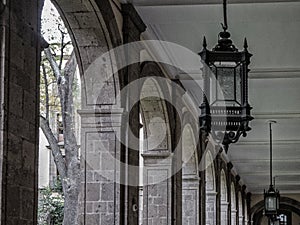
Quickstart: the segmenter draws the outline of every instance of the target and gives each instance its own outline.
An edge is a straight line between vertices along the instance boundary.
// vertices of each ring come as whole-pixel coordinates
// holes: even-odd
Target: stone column
[[[200,178],[197,176],[193,176],[189,177],[183,177],[182,198],[182,224],[194,225],[198,225],[200,222],[200,217],[199,219],[200,214],[199,209],[199,186]]]
[[[239,216],[239,225],[244,225],[244,216]]]
[[[231,225],[236,225],[237,217],[237,210],[232,209],[231,212]]]
[[[216,202],[217,192],[211,191],[206,193],[206,217],[206,225],[212,225],[216,224]]]
[[[41,10],[43,1],[30,0],[26,1],[6,1],[0,0],[0,7],[0,108],[0,166],[1,192],[0,196],[1,204],[1,224],[36,224],[38,196],[38,178],[37,174],[38,166],[38,140],[39,110],[39,85],[40,41],[40,22]]]
[[[252,195],[249,191],[246,195],[246,209],[247,209],[246,211],[248,220],[246,224],[247,225],[252,225],[253,221],[252,223],[250,215],[251,203],[251,197]]]
[[[82,176],[83,182],[81,200],[81,212],[83,212],[80,219],[80,224],[89,225],[91,224],[96,225],[119,225],[120,199],[120,144],[117,137],[120,135],[120,130],[122,114],[123,110],[115,108],[116,109],[102,109],[94,110],[90,109],[80,110],[79,112],[81,116],[81,158]]]
[[[233,205],[232,198],[232,189],[231,191],[232,176],[231,171],[233,167],[233,165],[231,162],[227,163],[227,185],[228,183],[227,188],[228,186],[227,191],[229,205],[228,210],[228,224],[231,225],[233,224],[232,219],[232,203]]]
[[[143,154],[144,160],[144,181],[148,183],[144,187],[144,197],[143,224],[148,225],[171,225],[171,189],[172,157],[171,153],[164,153],[157,151],[153,150]]]
[[[228,211],[229,203],[224,201],[222,201],[221,204],[221,225],[227,225],[228,223]]]
[[[140,111],[140,107],[138,102],[132,102],[136,97],[140,95],[139,90],[135,89],[129,88],[125,97],[122,102],[123,106],[129,114],[128,126],[124,129],[126,135],[130,129],[134,137],[130,136],[127,137],[127,142],[135,148],[123,146],[123,149],[127,152],[124,158],[127,164],[134,167],[124,167],[124,176],[127,177],[129,185],[125,186],[122,186],[121,192],[122,206],[124,210],[122,214],[122,224],[133,225],[138,225],[139,221],[138,214],[139,216],[139,140],[139,133],[140,125],[139,121],[140,117],[139,113]],[[145,31],[146,27],[145,25],[134,8],[131,4],[122,4],[123,26],[123,40],[124,44],[140,41],[140,34]],[[135,63],[126,67],[123,72],[124,86],[128,85],[132,82],[140,78],[140,63]],[[125,52],[125,60],[129,61],[133,59],[134,61],[138,62],[140,58],[140,53],[141,49],[128,49],[130,53]],[[130,104],[134,107],[129,108]]]

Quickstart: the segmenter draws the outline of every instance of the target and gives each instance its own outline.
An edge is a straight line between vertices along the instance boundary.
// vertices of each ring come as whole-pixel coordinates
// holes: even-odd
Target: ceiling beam
[[[235,143],[233,146],[238,146],[245,145],[249,146],[249,145],[253,146],[257,145],[261,145],[268,146],[270,142],[268,141],[270,140],[262,141],[258,140],[254,140],[248,139],[247,141],[245,140]],[[273,144],[278,145],[298,145],[300,144],[300,140],[298,139],[296,140],[273,140]],[[232,147],[233,149],[235,148],[233,147]]]
[[[251,70],[249,74],[249,79],[281,79],[296,78],[300,78],[300,68],[255,68]]]
[[[280,186],[284,186],[282,187],[289,186],[300,186],[299,180],[298,182],[294,181],[296,182],[287,182],[281,181],[283,182],[276,181],[275,186],[276,184],[277,189],[279,185]],[[264,184],[269,184],[269,182],[267,179],[264,183],[256,184],[258,183],[253,183],[251,182],[247,184],[248,186],[252,187],[254,186],[258,188],[263,187],[266,185]]]
[[[250,80],[263,79],[292,79],[296,78],[300,79],[300,68],[253,68],[249,73],[249,78]],[[177,76],[178,79],[183,80],[202,80],[203,78],[202,73],[200,69],[187,69],[189,70],[185,71],[187,73],[179,73]],[[156,38],[161,38],[158,34]]]
[[[135,6],[144,6],[142,7],[149,6],[147,7],[152,6],[150,7],[157,6],[166,6],[181,5],[179,6],[186,5],[204,5],[219,4],[223,3],[219,0],[122,0],[119,2],[124,3],[130,3],[134,5]],[[230,0],[228,4],[235,4],[256,3],[270,3],[281,2],[285,3],[290,2],[299,2],[296,0]]]
[[[300,190],[280,190],[280,194],[299,194],[300,192]],[[254,189],[253,189],[249,191],[253,194],[263,194],[263,190],[259,190],[261,191]]]
[[[269,163],[270,161],[270,159],[269,158],[263,159],[250,159],[246,158],[248,159],[243,159],[231,160],[232,163],[236,165],[239,164],[244,164],[251,163],[255,164],[260,162],[264,162]],[[272,162],[285,162],[287,163],[292,162],[296,162],[300,163],[300,156],[292,158],[289,159],[287,158],[273,158]]]
[[[300,112],[254,112],[253,115],[255,119],[262,119],[266,120],[271,118],[275,120],[284,119],[291,119],[300,118]]]
[[[255,171],[257,172],[243,172],[238,174],[242,177],[249,176],[270,176],[270,172],[268,171],[264,172],[260,171],[261,172]],[[283,171],[275,171],[277,170],[273,171],[273,173],[276,177],[287,176],[300,176],[300,170],[299,172],[291,171],[281,172]]]

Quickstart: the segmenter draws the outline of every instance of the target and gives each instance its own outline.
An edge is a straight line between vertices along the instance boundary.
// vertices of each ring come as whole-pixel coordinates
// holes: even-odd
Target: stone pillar
[[[139,103],[135,104],[137,102],[130,102],[140,95],[139,90],[135,89],[129,88],[127,94],[122,102],[123,106],[129,114],[129,121],[128,125],[125,129],[125,135],[130,132],[126,132],[130,129],[134,137],[128,136],[127,142],[136,149],[132,149],[132,147],[124,146],[123,147],[126,152],[125,160],[127,164],[133,166],[125,168],[122,170],[125,177],[127,177],[129,185],[125,186],[122,186],[121,194],[122,204],[124,208],[124,212],[122,214],[122,224],[133,225],[138,225],[139,221],[139,145],[139,133],[140,125],[139,121],[140,117],[139,112],[140,108]],[[134,8],[131,4],[122,4],[123,26],[123,40],[124,44],[139,41],[141,33],[145,31],[146,27],[145,25]],[[129,65],[124,69],[123,80],[124,78],[124,86],[128,85],[132,82],[140,78],[140,67],[139,62],[135,64]],[[125,60],[133,60],[138,62],[140,58],[140,49],[129,49],[130,54],[125,53]],[[131,108],[129,108],[130,105],[135,105]]]
[[[144,197],[143,224],[152,225],[171,225],[171,179],[172,168],[171,170],[172,160],[171,153],[164,153],[157,151],[153,150],[143,154],[144,160],[144,181],[147,181],[147,185],[144,188]]]
[[[232,203],[233,205],[232,198],[232,189],[231,191],[232,176],[231,171],[233,167],[233,165],[231,162],[227,163],[227,185],[228,183],[227,188],[228,186],[227,191],[229,205],[228,210],[228,224],[230,225],[234,224],[232,222]]]
[[[206,193],[206,225],[215,225],[216,223],[216,202],[217,192],[216,192],[211,191]]]
[[[192,177],[183,177],[182,198],[182,224],[194,225],[198,225],[200,222],[199,218],[200,214],[199,209],[199,184],[200,180],[198,176],[194,176]]]
[[[246,225],[248,225],[252,224],[252,222],[250,217],[251,201],[251,197],[252,195],[249,191],[246,195],[246,210],[248,221],[246,221]]]
[[[231,225],[236,225],[237,217],[237,210],[233,209],[231,211]]]
[[[89,225],[119,225],[120,199],[120,144],[117,137],[120,135],[120,130],[122,114],[123,110],[115,108],[116,109],[99,109],[97,110],[87,109],[79,111],[81,118],[81,158],[82,176],[83,182],[80,208],[82,213],[80,220],[80,224]]]
[[[239,216],[239,225],[244,225],[244,216]]]
[[[222,201],[221,204],[221,225],[228,225],[228,211],[229,203],[224,201]]]
[[[38,152],[39,96],[39,85],[40,41],[40,22],[41,10],[43,1],[30,0],[26,1],[14,1],[10,0],[6,1],[1,0],[0,7],[0,105],[0,166],[1,192],[0,196],[1,204],[1,224],[36,224],[37,214],[37,206],[38,200],[37,196],[38,178],[37,174],[38,166]]]

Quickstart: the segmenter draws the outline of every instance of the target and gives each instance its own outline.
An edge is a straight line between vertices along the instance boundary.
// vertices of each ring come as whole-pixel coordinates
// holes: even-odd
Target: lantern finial
[[[245,37],[244,42],[244,47],[243,45],[244,49],[245,49],[249,48],[248,47],[247,39]]]
[[[204,49],[205,48],[207,47],[207,43],[205,35],[203,39],[203,45],[202,43]]]

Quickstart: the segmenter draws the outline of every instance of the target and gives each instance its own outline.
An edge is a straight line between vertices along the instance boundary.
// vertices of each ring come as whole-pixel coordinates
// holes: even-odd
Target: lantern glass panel
[[[277,200],[275,196],[267,196],[266,198],[265,205],[266,203],[265,207],[267,211],[276,211]]]
[[[242,68],[241,64],[234,62],[218,62],[211,63],[211,68],[212,72],[216,79],[211,83],[212,88],[211,93],[212,98],[211,100],[211,104],[216,105],[222,105],[241,106],[241,84]]]

